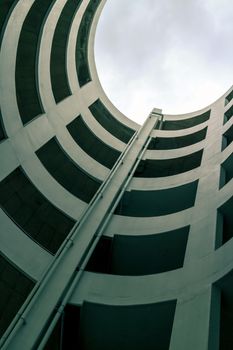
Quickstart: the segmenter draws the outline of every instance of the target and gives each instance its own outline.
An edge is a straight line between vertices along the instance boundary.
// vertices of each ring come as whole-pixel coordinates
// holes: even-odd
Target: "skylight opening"
[[[201,1],[169,0],[165,2],[148,0],[134,2],[122,0],[107,0],[98,24],[95,43],[95,57],[98,75],[103,88],[107,96],[118,109],[128,117],[141,124],[153,107],[161,108],[165,114],[180,114],[198,110],[212,103],[227,91],[233,83],[232,76],[233,48],[231,44],[233,6],[231,0],[218,1],[212,0]]]

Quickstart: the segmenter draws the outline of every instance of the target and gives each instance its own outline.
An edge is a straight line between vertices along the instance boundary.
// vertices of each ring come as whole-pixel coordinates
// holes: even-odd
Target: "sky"
[[[233,85],[233,4],[232,0],[112,0],[107,0],[99,21],[97,28],[95,43],[95,59],[100,82],[106,94],[113,104],[123,113],[130,118],[141,124],[154,107],[162,109],[164,114],[178,114],[190,112],[200,109],[213,102],[226,92]]]

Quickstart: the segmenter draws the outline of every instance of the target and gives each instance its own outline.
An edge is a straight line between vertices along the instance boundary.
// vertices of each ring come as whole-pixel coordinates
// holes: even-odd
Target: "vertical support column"
[[[212,253],[215,248],[216,238],[216,221],[217,215],[215,198],[219,188],[220,170],[219,165],[215,159],[216,154],[221,152],[223,119],[220,118],[223,108],[222,104],[224,100],[220,100],[212,109],[206,139],[206,146],[203,152],[202,167],[206,167],[206,175],[200,178],[197,191],[195,206],[193,209],[193,221],[190,230],[185,257],[184,267],[190,264],[195,264],[195,260],[201,259],[205,256]],[[219,346],[219,330],[220,308],[220,292],[216,287],[209,285],[202,290],[190,293],[184,297],[178,300],[171,342],[170,350],[197,350],[218,350]]]
[[[215,287],[209,286],[195,294],[190,294],[180,298],[177,303],[176,311],[174,321],[174,323],[169,350],[218,350],[219,346],[219,330],[220,296],[220,291]]]
[[[199,180],[196,197],[195,206],[193,209],[193,223],[190,228],[190,232],[186,252],[184,265],[190,262],[201,258],[212,252],[215,248],[216,234],[216,194],[219,190],[220,170],[219,164],[215,160],[215,156],[221,151],[222,137],[222,130],[223,118],[220,117],[223,110],[223,106],[224,100],[222,99],[214,105],[211,111],[210,122],[208,128],[206,139],[206,146],[203,151],[202,168],[206,168],[206,175],[202,176]]]
[[[130,176],[132,177],[135,166],[148,141],[150,134],[159,118],[159,114],[153,112],[147,119],[141,128],[132,138],[121,156],[113,168],[106,180],[102,185],[80,221],[71,232],[53,262],[43,279],[38,286],[32,298],[25,307],[18,315],[13,328],[4,341],[3,349],[21,349],[28,350],[34,348],[38,349],[40,344],[49,325],[54,323],[54,318],[61,313],[65,305],[64,301],[72,288],[76,285],[77,268],[82,267],[82,262],[88,254],[93,243],[104,225],[109,215],[110,210],[118,198]]]

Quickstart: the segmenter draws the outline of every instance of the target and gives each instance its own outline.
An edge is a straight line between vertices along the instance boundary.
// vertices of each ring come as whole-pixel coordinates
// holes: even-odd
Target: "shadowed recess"
[[[233,208],[233,197],[230,198],[230,199],[226,201],[223,205],[218,208],[217,215],[216,236],[216,248],[220,247],[222,245],[232,238],[233,236],[233,214],[232,216]]]
[[[229,120],[230,120],[233,114],[233,104],[224,114],[224,124]]]
[[[128,142],[135,132],[135,131],[120,122],[115,118],[112,115],[106,108],[102,102],[99,99],[93,103],[89,108],[92,114],[97,121],[110,133],[117,138],[126,143]]]
[[[153,138],[148,146],[148,150],[160,150],[175,149],[179,148],[186,147],[199,142],[205,139],[207,130],[207,126],[205,128],[201,130],[191,134],[177,137],[159,137]]]
[[[76,66],[78,79],[80,87],[91,81],[91,77],[89,68],[88,57],[88,49],[89,35],[93,19],[96,11],[101,1],[102,0],[93,0],[89,2],[89,3],[82,18],[78,33],[77,41],[76,46]]]
[[[80,336],[79,332],[80,322],[80,307],[68,304],[67,304],[62,314],[48,340],[43,350],[80,350],[79,343],[80,345]]]
[[[63,330],[63,320],[64,318],[63,313],[62,315],[55,326],[46,344],[43,349],[44,350],[63,350],[62,346]]]
[[[141,160],[135,172],[134,177],[138,177],[153,178],[159,177],[170,176],[186,172],[200,166],[203,152],[202,150],[196,152],[182,157],[170,159],[154,160],[151,159]]]
[[[68,80],[66,66],[67,45],[70,29],[72,22],[74,16],[82,1],[83,0],[68,0],[64,7],[58,20],[54,34],[52,45],[51,54],[50,69],[52,89],[56,103],[60,102],[62,100],[71,95],[71,92]]]
[[[179,268],[183,266],[184,257],[185,253],[188,235],[189,227],[184,228],[158,234],[143,236],[135,236],[115,235],[113,239],[111,266],[111,273],[121,275],[142,275],[159,273]]]
[[[226,96],[225,101],[225,105],[226,105],[232,100],[233,96],[233,90]]]
[[[233,297],[232,293],[228,288],[228,295],[224,290],[221,294],[221,301],[220,322],[220,343],[219,350],[232,350],[233,348],[233,335],[232,331],[233,317]]]
[[[222,150],[223,150],[230,145],[233,140],[233,123],[225,132],[223,135],[222,142]]]
[[[171,301],[161,302],[153,304],[143,305],[121,306],[116,306],[97,304],[88,302],[84,302],[81,308],[80,327],[80,349],[85,350],[95,350],[99,349],[104,350],[127,350],[131,349],[138,350],[150,350],[154,349],[165,350],[169,349],[170,340],[176,305],[176,299]]]
[[[228,272],[225,276],[215,283],[215,286],[217,286],[219,294],[219,301],[218,308],[220,307],[218,320],[219,326],[219,350],[233,350],[233,331],[232,333],[233,327],[232,328],[233,320],[233,287],[232,289],[233,283],[233,271]],[[218,313],[218,309],[214,312]],[[216,309],[216,305],[215,308]]]
[[[18,311],[23,304],[29,294],[34,286],[34,282],[27,277],[19,270],[5,259],[4,257],[0,255],[0,296],[1,294],[0,303],[0,338],[8,327]]]
[[[119,275],[145,275],[159,273],[179,268],[183,266],[185,252],[189,231],[189,226],[158,234],[138,236],[114,235],[113,239],[102,236],[95,249],[87,265],[86,270],[94,272],[109,273]]]
[[[112,249],[112,245],[113,241],[112,237],[101,236],[86,266],[85,270],[93,272],[106,273],[111,273],[111,265]]]
[[[45,22],[48,12],[55,0],[52,1],[44,0],[35,1],[32,5],[23,24],[19,38],[16,62],[16,71],[15,75],[16,85],[16,92],[18,107],[23,124],[25,124],[44,112],[39,95],[37,77],[37,58],[40,42],[40,34]]]
[[[17,168],[0,183],[0,204],[2,208],[12,219],[15,223],[25,231],[31,238],[52,253],[55,253],[75,223],[73,219],[70,218],[60,211],[47,200],[28,179],[20,168]]]
[[[4,129],[2,117],[1,110],[0,111],[0,142],[5,139],[6,139],[6,136],[5,129]]]
[[[78,306],[76,306],[68,304],[67,306],[66,304],[65,311],[63,320],[63,324],[62,343],[61,350],[82,350],[79,346],[80,342],[80,316],[81,308]]]
[[[164,121],[162,125],[162,129],[165,130],[177,130],[184,129],[196,126],[197,125],[203,123],[209,119],[211,110],[191,118],[179,120],[177,120],[171,121],[173,120]]]
[[[111,169],[120,155],[120,152],[101,141],[88,127],[83,120],[82,116],[79,116],[71,122],[67,127],[68,130],[75,141],[87,154],[98,162],[107,167]]]
[[[220,177],[219,188],[221,188],[231,180],[233,176],[233,154],[231,154],[221,165],[221,170]]]
[[[71,193],[86,202],[89,202],[94,195],[98,189],[101,183],[80,169],[71,159],[60,146],[56,138],[52,138],[36,152],[38,157],[44,166],[53,177],[66,189]]]
[[[189,208],[193,206],[195,202],[198,180],[193,182],[183,185],[171,188],[160,190],[149,190],[151,191],[136,190],[126,191],[123,196],[115,211],[115,214],[126,216],[139,217],[149,217],[166,215],[181,211]]]
[[[7,22],[10,14],[14,7],[15,7],[19,0],[1,0],[0,5],[0,45],[1,47],[1,43],[4,32],[4,29]]]

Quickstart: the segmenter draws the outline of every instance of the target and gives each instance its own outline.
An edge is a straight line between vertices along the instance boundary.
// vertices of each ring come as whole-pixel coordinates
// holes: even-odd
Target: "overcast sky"
[[[98,74],[102,85],[107,95],[115,106],[126,115],[140,124],[154,107],[161,108],[164,113],[174,114],[190,112],[201,108],[213,102],[225,92],[233,83],[233,0],[107,0],[97,28],[95,47],[95,55]]]

